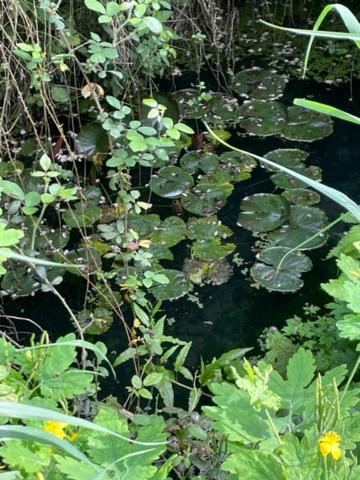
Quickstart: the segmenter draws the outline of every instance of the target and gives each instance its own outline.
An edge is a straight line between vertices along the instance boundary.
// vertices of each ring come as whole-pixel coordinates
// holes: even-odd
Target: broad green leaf
[[[106,9],[105,8],[101,2],[97,0],[85,0],[85,4],[89,9],[98,13],[104,14],[106,13]]]
[[[6,180],[0,180],[0,192],[4,192],[4,193],[12,198],[14,198],[23,201],[25,198],[25,194],[19,185],[13,182]]]
[[[149,29],[152,33],[159,34],[162,32],[163,28],[161,22],[154,17],[148,16],[142,19],[144,23]]]

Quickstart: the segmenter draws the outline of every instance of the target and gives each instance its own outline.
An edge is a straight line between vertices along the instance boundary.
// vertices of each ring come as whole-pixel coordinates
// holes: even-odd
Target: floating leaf
[[[301,278],[302,273],[310,270],[312,266],[311,260],[305,255],[299,252],[291,252],[290,248],[277,246],[268,248],[259,253],[257,257],[258,260],[251,269],[251,274],[255,281],[270,291],[291,292],[295,292],[303,286],[303,282]]]
[[[109,151],[109,145],[108,136],[99,123],[90,123],[85,126],[75,140],[75,147],[78,154],[82,155],[86,158],[88,158],[95,154],[107,154]]]
[[[283,137],[289,140],[303,141],[310,142],[321,139],[330,135],[333,131],[333,123],[331,119],[328,115],[323,114],[312,111],[299,106],[292,106],[287,109],[288,122],[284,127],[282,133]]]
[[[241,211],[237,223],[240,226],[250,230],[255,233],[267,232],[275,229],[283,224],[287,219],[289,215],[290,209],[288,202],[282,196],[271,194],[260,193],[244,198],[240,206]]]
[[[251,156],[237,152],[224,152],[220,157],[221,164],[220,166],[220,170],[228,173],[234,183],[235,182],[242,181],[250,178],[252,170],[256,167],[256,162]]]
[[[290,207],[290,213],[288,223],[284,224],[277,230],[269,234],[269,240],[279,245],[294,248],[298,247],[302,250],[306,250],[318,248],[325,244],[327,240],[327,235],[324,233],[320,233],[313,239],[308,242],[304,245],[299,247],[299,245],[309,239],[315,234],[321,231],[327,225],[327,219],[326,215],[323,211],[316,207],[300,206],[295,205]]]
[[[198,191],[196,194],[192,192],[188,193],[182,197],[182,204],[183,208],[192,214],[203,216],[211,215],[223,208],[226,202],[226,198],[209,198],[206,196],[206,192]]]
[[[294,189],[289,189],[281,194],[286,198],[288,202],[292,204],[310,206],[320,202],[321,196],[316,192],[306,188],[298,188]]]
[[[151,241],[162,246],[171,247],[177,244],[185,238],[186,234],[186,225],[184,221],[179,217],[175,216],[170,216],[165,219],[160,226],[154,228],[154,230],[150,237]]]
[[[239,110],[240,120],[240,126],[245,129],[249,133],[256,135],[266,136],[271,135],[280,134],[286,124],[287,119],[285,107],[281,104],[275,101],[257,100],[245,101]]]
[[[203,173],[207,173],[214,172],[218,168],[219,164],[219,157],[214,154],[203,154],[197,151],[190,151],[183,156],[180,161],[181,167],[191,174],[197,173],[200,169]]]
[[[207,239],[208,238],[219,237],[224,239],[233,234],[232,230],[228,227],[222,224],[220,220],[215,216],[210,216],[203,218],[190,218],[187,225],[188,233],[188,237],[193,240]]]
[[[193,258],[187,258],[184,262],[183,269],[184,273],[191,282],[199,285],[203,284],[220,285],[227,282],[231,277],[233,273],[233,269],[230,263],[224,258],[209,262],[203,261]]]
[[[285,88],[287,81],[286,77],[270,70],[264,70],[254,66],[253,68],[239,72],[234,76],[232,88],[238,94],[242,96],[244,95],[252,99],[260,99],[275,100],[280,97],[281,97]]]
[[[288,148],[286,149],[277,149],[269,152],[263,157],[274,162],[278,164],[292,169],[302,167],[309,156],[309,153],[303,150],[299,149]],[[268,166],[264,166],[266,170],[272,172],[277,171],[276,169]]]
[[[171,300],[179,298],[185,295],[190,289],[191,285],[185,275],[182,271],[167,269],[157,271],[158,274],[163,274],[169,279],[169,283],[164,285],[159,285],[151,288],[151,292],[157,299],[162,300]]]
[[[150,182],[150,185],[153,191],[158,195],[165,198],[178,198],[192,187],[194,183],[193,177],[187,172],[181,168],[174,166],[160,168],[156,175],[153,175]]]
[[[210,261],[226,257],[234,251],[236,247],[236,245],[232,243],[223,243],[219,237],[215,237],[211,238],[207,238],[198,240],[193,244],[192,252],[198,259],[206,261]]]

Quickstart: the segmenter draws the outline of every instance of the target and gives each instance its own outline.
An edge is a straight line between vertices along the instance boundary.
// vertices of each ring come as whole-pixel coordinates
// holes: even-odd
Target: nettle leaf
[[[220,384],[212,384],[211,389],[214,394],[213,400],[217,406],[209,406],[203,407],[204,413],[213,420],[215,429],[228,437],[229,441],[243,444],[260,441],[274,437],[264,412],[255,410],[251,403],[249,394],[243,390],[238,389],[235,385],[224,382]]]
[[[230,455],[228,459],[222,464],[222,468],[227,471],[236,475],[236,479],[256,480],[265,479],[288,480],[289,478],[287,474],[279,462],[279,459],[273,454],[258,450],[244,449],[243,451]]]
[[[306,389],[313,380],[315,372],[315,361],[311,351],[300,348],[292,357],[288,362],[287,371],[287,380],[283,379],[278,372],[274,371],[271,374],[269,382],[269,388],[281,398],[282,407],[290,412],[291,415],[300,414],[302,413],[305,407],[306,399]]]

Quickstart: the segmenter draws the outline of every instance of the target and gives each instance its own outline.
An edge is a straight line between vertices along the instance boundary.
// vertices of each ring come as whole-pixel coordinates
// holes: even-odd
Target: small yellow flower
[[[319,440],[319,446],[320,452],[322,456],[327,457],[330,453],[334,460],[340,459],[342,455],[342,452],[340,448],[341,436],[335,432],[329,431],[324,434]]]
[[[61,72],[65,72],[70,70],[67,64],[63,62],[62,61],[59,65],[59,68]]]
[[[44,430],[62,439],[66,438],[67,436],[66,432],[64,430],[68,425],[68,424],[60,422],[54,421],[48,421],[44,427]]]

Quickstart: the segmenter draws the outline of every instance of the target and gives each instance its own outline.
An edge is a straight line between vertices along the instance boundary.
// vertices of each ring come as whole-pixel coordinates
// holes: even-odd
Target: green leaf
[[[139,17],[143,17],[146,12],[147,8],[147,5],[144,3],[138,3],[135,7],[134,12],[136,17],[141,18]],[[150,104],[149,106],[151,106]]]
[[[121,10],[121,8],[119,4],[113,1],[110,1],[106,6],[106,14],[111,17],[117,15]]]
[[[121,110],[122,109],[122,105],[120,101],[116,98],[112,96],[106,96],[106,99],[107,103],[117,110]]]
[[[11,228],[10,229],[6,229],[5,225],[2,223],[0,223],[0,247],[8,247],[17,244],[24,236],[24,232],[20,230]]]
[[[153,373],[151,373],[146,376],[143,382],[143,385],[146,387],[152,386],[158,384],[162,379],[164,374],[155,372]]]
[[[105,8],[102,4],[102,3],[96,0],[85,0],[85,4],[90,10],[103,14],[107,13],[106,12]]]
[[[4,192],[7,195],[13,198],[23,201],[25,198],[25,194],[19,185],[13,182],[6,180],[0,180],[0,192]]]
[[[148,16],[143,18],[143,22],[149,29],[152,33],[159,34],[162,32],[163,28],[161,22],[154,17]]]
[[[176,129],[177,130],[184,133],[191,135],[195,133],[193,129],[187,125],[183,123],[178,123],[174,125]]]
[[[291,358],[288,363],[287,370],[287,379],[285,380],[275,371],[272,372],[270,377],[269,384],[270,389],[281,398],[282,408],[286,409],[293,415],[302,414],[306,403],[306,387],[308,387],[314,376],[315,370],[315,362],[311,351],[300,348]]]

